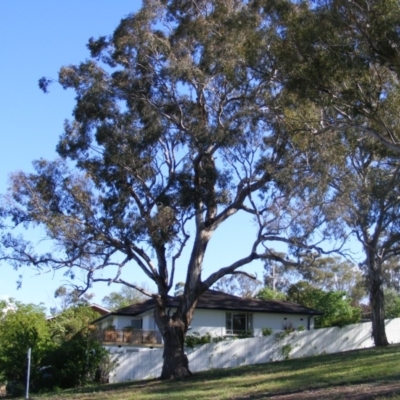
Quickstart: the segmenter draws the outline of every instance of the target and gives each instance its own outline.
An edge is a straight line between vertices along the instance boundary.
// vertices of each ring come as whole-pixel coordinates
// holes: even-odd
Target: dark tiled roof
[[[313,315],[322,315],[322,313],[316,310],[296,304],[291,302],[274,300],[263,300],[248,298],[243,298],[213,290],[208,290],[200,296],[197,304],[196,309],[225,310],[256,312]],[[120,315],[136,316],[141,314],[150,309],[154,308],[154,302],[152,298],[148,300],[119,309],[109,314],[108,315]],[[167,307],[177,307],[180,297],[170,297],[167,302]],[[108,316],[104,315],[95,321],[99,321]]]
[[[291,302],[274,300],[262,300],[250,298],[242,298],[235,296],[212,290],[207,290],[199,299],[196,308],[203,309],[213,309],[232,310],[258,312],[277,313],[299,314],[322,315],[322,313],[318,311]]]

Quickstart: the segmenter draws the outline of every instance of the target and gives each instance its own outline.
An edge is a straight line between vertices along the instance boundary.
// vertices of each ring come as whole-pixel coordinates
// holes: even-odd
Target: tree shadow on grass
[[[163,381],[156,379],[86,387],[65,392],[65,394],[87,394],[114,392],[131,392],[160,398],[167,393],[171,398],[176,396],[177,399],[194,399],[198,400],[211,398],[217,393],[225,394],[236,399],[252,399],[271,398],[272,396],[295,393],[300,393],[305,390],[316,389],[326,386],[354,385],[372,382],[374,378],[360,379],[360,374],[370,374],[367,368],[364,372],[363,368],[374,366],[374,360],[382,357],[388,366],[397,366],[400,355],[400,346],[391,346],[383,348],[376,348],[365,350],[358,350],[335,354],[310,357],[272,363],[254,365],[225,369],[216,369],[197,373],[188,379],[179,381]],[[399,381],[399,368],[395,368],[389,373],[385,373],[385,381]],[[243,389],[249,393],[243,398]],[[351,374],[355,375],[353,380]]]

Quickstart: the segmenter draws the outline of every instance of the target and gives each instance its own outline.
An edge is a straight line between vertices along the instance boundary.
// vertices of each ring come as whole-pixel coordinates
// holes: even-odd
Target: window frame
[[[143,319],[141,318],[135,318],[131,319],[131,321],[130,326],[134,329],[143,330]],[[136,322],[139,321],[140,323],[140,328],[134,325],[134,322]]]
[[[225,331],[226,335],[234,336],[246,334],[249,332],[253,332],[253,313],[244,312],[236,311],[227,311],[225,314]],[[237,329],[235,326],[235,316],[241,318],[245,318],[244,324],[246,327],[246,329]]]

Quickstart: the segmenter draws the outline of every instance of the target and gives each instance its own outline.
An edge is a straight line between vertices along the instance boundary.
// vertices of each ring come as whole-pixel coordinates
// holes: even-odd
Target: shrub
[[[262,328],[262,336],[268,336],[272,335],[273,331],[273,329],[272,328],[264,327],[266,328]]]
[[[281,349],[281,353],[284,359],[284,360],[288,360],[290,358],[290,354],[292,350],[292,345],[290,344],[285,344],[287,345],[283,345]]]
[[[292,323],[290,322],[284,322],[282,325],[282,329],[287,333],[291,333],[295,331],[295,329]]]
[[[206,334],[202,336],[197,332],[193,332],[193,334],[185,336],[185,345],[188,347],[192,348],[197,345],[211,343],[211,335],[210,333],[206,333]]]
[[[253,337],[253,330],[248,330],[241,332],[236,336],[240,339],[249,338],[249,337]]]
[[[227,339],[223,336],[212,336],[208,331],[205,335],[201,336],[198,332],[194,332],[190,335],[185,336],[185,345],[188,347],[192,348],[197,345],[205,344],[210,343],[217,343],[225,340]]]
[[[305,331],[305,327],[303,325],[299,325],[297,328],[297,332],[298,331],[300,332]]]

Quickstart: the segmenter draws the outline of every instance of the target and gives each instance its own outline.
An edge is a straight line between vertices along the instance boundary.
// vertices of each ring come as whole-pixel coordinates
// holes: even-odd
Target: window
[[[235,335],[244,333],[253,330],[252,314],[247,313],[231,312],[226,312],[226,334],[231,334]]]
[[[142,319],[135,319],[131,320],[131,327],[135,329],[142,329]]]

